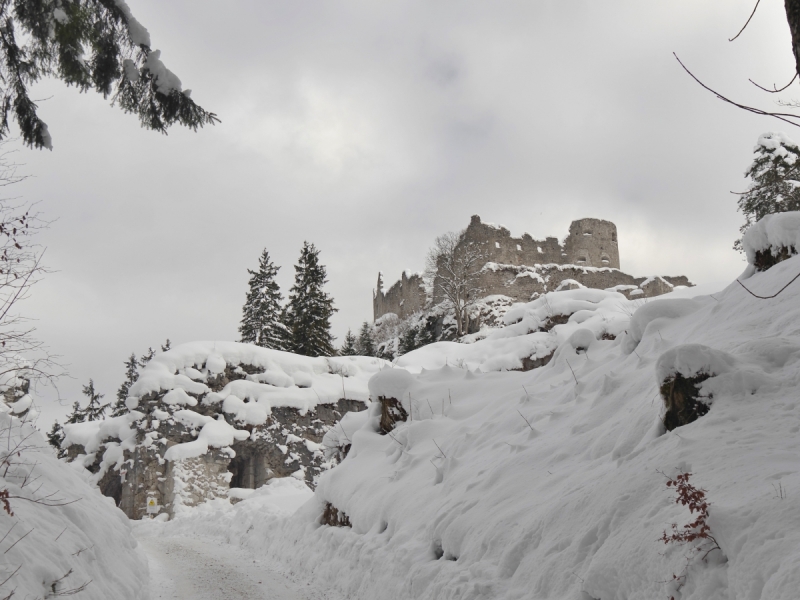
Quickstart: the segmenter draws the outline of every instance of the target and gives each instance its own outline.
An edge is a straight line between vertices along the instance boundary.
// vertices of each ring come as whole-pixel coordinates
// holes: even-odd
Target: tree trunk
[[[792,49],[796,64],[796,71],[800,76],[800,0],[785,0],[785,8],[792,39]]]

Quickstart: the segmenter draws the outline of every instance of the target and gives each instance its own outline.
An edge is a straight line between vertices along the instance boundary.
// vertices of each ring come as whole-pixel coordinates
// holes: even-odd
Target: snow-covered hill
[[[315,496],[283,523],[261,518],[245,501],[215,517],[229,536],[330,582],[352,598],[635,600],[640,599],[719,600],[796,600],[800,586],[800,344],[800,282],[793,283],[772,299],[761,300],[735,281],[721,292],[689,299],[668,296],[638,304],[612,292],[580,290],[552,293],[509,314],[506,327],[473,344],[437,344],[405,355],[394,368],[408,371],[404,376],[380,373],[369,383],[373,395],[396,397],[410,417],[387,436],[379,434],[380,404],[375,402],[367,413],[348,417],[349,455],[339,466],[321,477]],[[705,556],[658,540],[674,522],[679,528],[697,517],[680,505],[666,479],[688,471],[711,503],[708,524],[720,548]],[[699,397],[711,409],[696,421],[667,433],[659,385],[675,376],[697,377]],[[740,279],[755,295],[772,296],[800,272],[800,257],[794,256],[758,274],[750,265]],[[555,350],[547,365],[525,372],[513,372],[527,355],[543,356]],[[347,517],[350,527],[322,526],[322,514],[332,507]],[[201,517],[198,512],[166,525],[187,532]],[[549,332],[528,333],[547,319],[555,324]],[[571,304],[566,324],[551,319]],[[798,226],[788,240],[796,246]]]

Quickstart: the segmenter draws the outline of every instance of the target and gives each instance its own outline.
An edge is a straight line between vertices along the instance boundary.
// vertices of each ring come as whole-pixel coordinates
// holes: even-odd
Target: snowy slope
[[[419,373],[408,390],[415,417],[388,437],[376,434],[373,420],[352,436],[353,446],[346,461],[322,478],[316,495],[271,543],[272,552],[298,554],[291,549],[302,540],[307,568],[322,572],[359,598],[560,598],[618,600],[634,598],[733,599],[795,599],[800,585],[800,517],[800,398],[796,395],[800,374],[800,284],[770,301],[756,300],[736,282],[720,293],[691,300],[656,299],[642,306],[627,331],[613,341],[593,341],[585,353],[575,351],[573,330],[548,366],[526,373],[481,373],[448,367]],[[715,394],[710,413],[694,423],[664,435],[655,368],[658,358],[674,347],[695,342],[732,355],[740,368],[712,380]],[[689,522],[689,512],[677,505],[660,471],[673,476],[679,468],[693,471],[695,483],[708,490],[712,528],[725,556],[711,555],[708,564],[693,563],[680,593],[668,581],[685,566],[684,550],[656,542],[668,524]],[[794,258],[746,279],[747,286],[763,295],[776,291],[800,270],[800,259]],[[325,500],[348,514],[353,529],[317,525]],[[403,357],[411,369],[415,352]],[[573,322],[555,328],[574,329]],[[424,348],[418,354],[427,365]]]
[[[109,498],[104,497],[84,480],[86,472],[57,460],[51,448],[35,428],[8,414],[0,414],[0,460],[2,464],[0,490],[7,489],[12,516],[0,510],[0,582],[0,597],[5,598],[13,591],[13,598],[45,598],[72,595],[83,600],[136,600],[149,598],[147,564],[131,534],[129,522]]]
[[[378,404],[348,429],[352,447],[343,463],[321,477],[315,496],[284,523],[258,521],[246,500],[216,521],[234,527],[242,544],[263,551],[301,571],[312,572],[354,598],[631,600],[674,597],[681,600],[796,600],[800,586],[800,361],[800,281],[771,300],[757,300],[735,281],[723,291],[691,299],[666,296],[645,303],[629,301],[612,292],[557,292],[548,294],[549,309],[534,301],[508,317],[508,327],[470,345],[436,345],[407,354],[399,362],[411,375],[385,378],[413,418],[385,436],[377,434]],[[678,587],[672,577],[685,571],[689,550],[657,541],[667,527],[691,521],[689,511],[677,504],[664,476],[691,470],[693,482],[708,491],[711,531],[721,546],[703,562],[696,556],[689,563],[684,584]],[[715,370],[700,388],[711,405],[710,412],[695,422],[665,434],[657,372],[695,374]],[[741,279],[755,294],[772,295],[800,271],[800,257],[793,257],[760,274],[747,270]],[[507,372],[521,355],[545,344],[557,347],[549,365],[526,372]],[[529,333],[531,326],[566,303],[575,303],[568,323],[555,326],[549,334]],[[321,526],[320,518],[327,501],[348,516],[353,527]]]

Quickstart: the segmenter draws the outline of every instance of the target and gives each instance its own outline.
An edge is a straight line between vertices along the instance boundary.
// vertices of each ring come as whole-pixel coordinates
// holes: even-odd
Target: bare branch
[[[771,90],[764,87],[758,84],[751,79],[748,79],[751,83],[760,89],[769,93],[778,93],[786,90],[797,78],[799,74],[795,74],[788,84],[783,87],[779,89],[773,83],[773,89]]]
[[[736,40],[744,31],[749,24],[755,14],[758,7],[760,3],[760,0],[757,0],[754,8],[750,16],[744,25],[741,29],[733,38],[729,38],[729,42]]]
[[[717,92],[705,84],[690,71],[679,58],[676,53],[672,53],[685,71],[702,87],[713,94],[719,99],[734,106],[757,115],[773,117],[786,123],[796,127],[800,127],[800,123],[790,120],[793,119],[800,120],[800,115],[789,113],[783,113],[771,112],[738,103],[728,98]]]

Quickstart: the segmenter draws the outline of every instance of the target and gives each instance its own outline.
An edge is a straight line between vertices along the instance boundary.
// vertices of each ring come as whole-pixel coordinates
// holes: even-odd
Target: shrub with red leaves
[[[686,564],[681,574],[673,574],[673,579],[678,585],[679,590],[685,582],[688,569],[692,558],[702,552],[701,560],[705,560],[713,550],[721,550],[719,544],[712,534],[708,523],[709,513],[709,503],[706,496],[707,490],[695,487],[689,480],[692,474],[687,472],[679,474],[673,478],[665,475],[667,479],[666,486],[675,489],[676,495],[675,502],[689,508],[691,514],[696,516],[693,521],[680,527],[676,523],[672,523],[670,531],[664,530],[659,540],[667,544],[673,543],[681,545],[692,544],[692,553],[688,555]],[[669,600],[675,600],[674,595]]]
[[[15,516],[12,510],[8,499],[10,494],[6,488],[5,490],[0,491],[0,501],[3,505],[3,509],[11,516]]]

